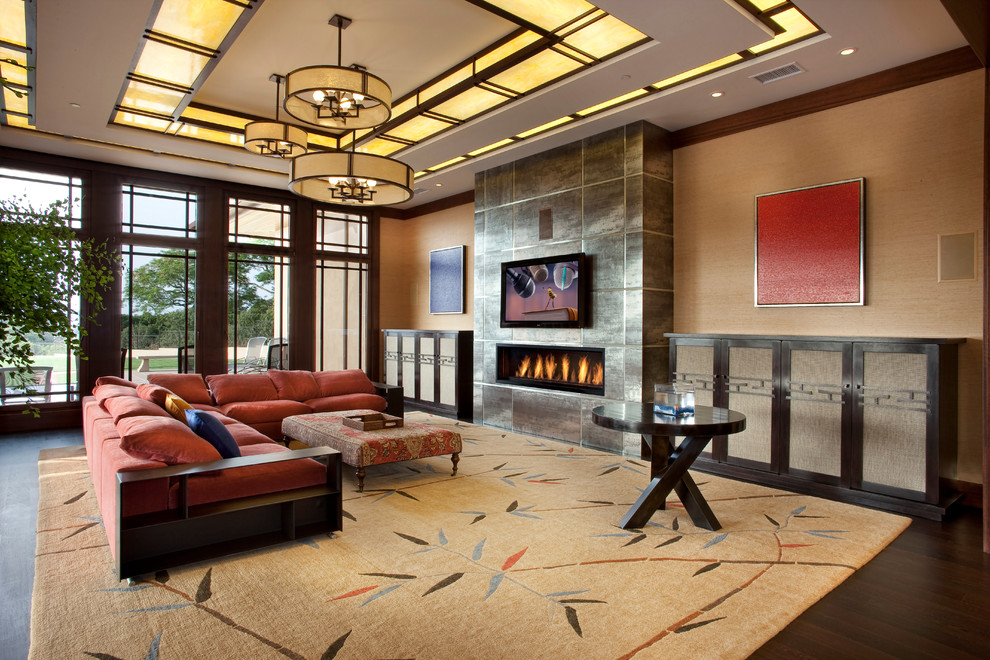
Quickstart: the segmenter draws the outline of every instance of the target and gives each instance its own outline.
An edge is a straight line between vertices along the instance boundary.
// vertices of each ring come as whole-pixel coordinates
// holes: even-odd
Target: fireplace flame
[[[588,362],[586,357],[582,357],[579,361],[578,368],[578,382],[583,383],[587,383],[588,367]]]
[[[604,371],[603,364],[599,361],[589,362],[588,356],[583,356],[578,359],[576,368],[572,368],[572,358],[567,353],[559,357],[553,354],[533,354],[524,356],[520,359],[514,377],[539,380],[558,381],[575,383],[587,385],[601,385],[604,380]]]

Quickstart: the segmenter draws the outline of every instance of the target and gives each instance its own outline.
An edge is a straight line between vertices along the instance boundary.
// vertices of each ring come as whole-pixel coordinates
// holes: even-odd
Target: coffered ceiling
[[[343,147],[388,153],[416,170],[416,195],[402,207],[411,207],[471,189],[475,172],[641,119],[673,131],[785,99],[965,46],[966,41],[938,0],[599,0],[591,8],[581,0],[235,0],[211,0],[242,16],[229,37],[199,57],[207,66],[195,82],[171,94],[179,104],[142,115],[128,108],[141,54],[160,9],[172,0],[88,0],[84,2],[36,2],[36,31],[25,30],[36,67],[29,80],[27,117],[10,113],[0,128],[0,145],[282,189],[287,188],[288,162],[251,154],[237,143],[244,122],[275,117],[276,88],[268,77],[313,64],[337,64],[337,32],[327,21],[336,13],[354,21],[342,34],[342,65],[360,64],[390,84],[395,106],[407,101],[383,130],[370,133],[316,132],[310,149]],[[510,53],[504,64],[485,70],[514,44],[517,38],[543,60]],[[753,77],[787,66],[798,73],[763,83]],[[0,14],[5,18],[25,0],[0,0]],[[196,34],[210,31],[205,17],[191,17]],[[461,87],[469,92],[462,108],[454,95]],[[576,33],[584,23],[598,25],[597,32]],[[186,3],[195,13],[210,3]],[[710,72],[691,74],[695,68],[712,66]],[[583,17],[570,24],[569,10]]]

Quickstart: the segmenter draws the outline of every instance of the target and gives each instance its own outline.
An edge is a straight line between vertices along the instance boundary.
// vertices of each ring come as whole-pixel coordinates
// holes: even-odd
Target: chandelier
[[[331,128],[352,130],[377,126],[387,121],[391,115],[391,89],[384,80],[367,72],[364,67],[357,65],[346,67],[341,66],[342,31],[352,23],[351,19],[336,14],[330,18],[328,24],[338,28],[337,65],[320,65],[303,67],[290,72],[286,79],[286,94],[284,108],[293,117],[308,124]]]
[[[292,158],[307,152],[308,136],[306,131],[296,126],[279,121],[279,106],[281,82],[285,79],[277,74],[272,74],[269,79],[276,83],[275,116],[275,121],[259,121],[248,123],[245,127],[245,148],[254,153],[266,156],[281,158]]]
[[[315,152],[297,157],[292,161],[290,189],[297,194],[319,201],[351,205],[384,205],[401,203],[411,198],[413,193],[414,175],[412,168],[399,161],[378,155],[356,152],[337,151],[333,152]]]
[[[413,196],[414,172],[408,165],[388,157],[354,151],[356,138],[351,136],[351,151],[336,150],[307,152],[308,134],[299,127],[277,122],[253,122],[245,127],[245,146],[254,153],[291,159],[289,188],[298,195],[325,203],[372,206],[398,204]],[[338,28],[338,65],[301,67],[292,71],[285,77],[285,96],[283,107],[292,117],[312,125],[333,129],[339,141],[343,132],[375,127],[387,121],[391,115],[391,90],[385,82],[357,65],[347,68],[340,66],[342,30],[352,23],[351,19],[334,14],[328,24]],[[280,83],[281,77],[273,74],[273,81]]]

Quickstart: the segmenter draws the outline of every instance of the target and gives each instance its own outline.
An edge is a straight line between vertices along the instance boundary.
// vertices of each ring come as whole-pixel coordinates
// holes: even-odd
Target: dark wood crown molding
[[[386,208],[380,209],[381,217],[403,220],[407,220],[424,215],[434,213],[465,204],[473,203],[475,194],[473,189],[406,209]]]
[[[833,86],[672,132],[671,137],[673,147],[678,148],[726,136],[898,91],[982,68],[981,63],[970,47],[961,48]]]

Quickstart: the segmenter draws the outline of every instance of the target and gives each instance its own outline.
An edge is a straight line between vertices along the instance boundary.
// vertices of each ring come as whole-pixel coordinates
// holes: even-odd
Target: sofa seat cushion
[[[275,386],[266,374],[221,374],[207,376],[207,381],[217,406],[238,402],[252,402],[278,400],[279,396]]]
[[[250,445],[261,444],[266,444],[270,445],[274,444],[273,439],[256,429],[243,423],[238,422],[228,417],[223,417],[223,419],[229,419],[232,423],[229,424],[225,423],[225,427],[232,436],[237,444],[241,449],[243,456],[243,448]]]
[[[268,376],[277,389],[279,398],[297,401],[303,401],[321,396],[321,390],[312,372],[299,370],[268,370]]]
[[[119,396],[106,399],[102,404],[113,418],[114,423],[128,417],[141,416],[169,418],[169,414],[161,407],[150,401],[138,397],[128,396]]]
[[[278,463],[227,469],[214,473],[205,478],[189,478],[188,483],[188,504],[194,505],[221,501],[325,484],[326,472],[324,465],[311,459],[300,459]],[[242,456],[251,456],[290,451],[274,443],[242,446]],[[179,486],[175,485],[170,494],[170,508],[177,506]]]
[[[206,440],[217,449],[223,459],[242,456],[234,438],[221,421],[208,412],[192,409],[186,409],[185,414],[189,427],[200,437]]]
[[[365,373],[358,369],[314,372],[314,377],[319,386],[321,397],[358,393],[371,394],[375,393],[374,385]]]
[[[178,374],[163,373],[159,374],[149,374],[148,382],[165,388],[190,404],[202,404],[213,405],[214,402],[201,374]]]
[[[313,412],[309,406],[301,402],[284,400],[273,400],[269,401],[247,401],[231,403],[219,406],[220,412],[241,422],[248,424],[267,422],[280,421],[288,416]]]
[[[369,409],[380,412],[385,410],[387,406],[387,400],[376,394],[357,393],[323,397],[309,400],[304,403],[312,408],[314,412],[332,412],[344,410]]]
[[[156,417],[141,416],[124,418],[116,426],[121,438],[121,448],[133,457],[157,461],[170,465],[220,460],[220,454],[210,443],[196,435],[187,425],[175,419]]]

